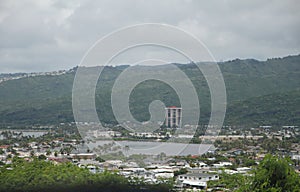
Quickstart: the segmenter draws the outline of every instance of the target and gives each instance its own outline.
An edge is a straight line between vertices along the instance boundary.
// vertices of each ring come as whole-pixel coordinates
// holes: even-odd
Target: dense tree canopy
[[[300,192],[300,177],[294,170],[290,165],[291,161],[289,159],[271,155],[267,155],[264,159],[259,165],[255,173],[254,179],[250,187],[250,191],[263,192]]]
[[[300,85],[299,67],[300,55],[265,61],[257,61],[252,59],[242,60],[236,60],[219,63],[226,86],[228,107],[225,120],[226,124],[245,126],[270,125],[296,125],[300,123],[299,114],[299,107],[300,100],[299,83]],[[72,110],[72,87],[75,73],[73,71],[63,75],[53,76],[50,75],[30,77],[7,81],[0,83],[0,126],[5,127],[9,126],[20,127],[27,125],[40,124],[44,125],[64,123],[74,121]],[[169,86],[161,81],[149,80],[138,84],[130,94],[129,102],[131,113],[137,120],[144,121],[149,120],[150,116],[148,108],[149,104],[155,100],[161,100],[166,106],[171,105],[179,105],[179,100],[175,91]],[[116,79],[127,68],[123,66],[112,67],[106,66],[102,72],[96,88],[95,100],[98,114],[101,122],[118,124],[114,117],[111,105],[111,91]],[[210,116],[211,105],[209,88],[205,78],[194,64],[187,65],[177,65],[189,78],[197,91],[201,108],[200,124],[207,124]],[[157,65],[156,68],[145,68],[146,74],[154,70],[166,76],[173,71]],[[184,83],[183,79],[180,78],[175,80]]]
[[[57,191],[99,191],[103,192],[124,191],[169,191],[172,187],[172,182],[163,182],[159,184],[148,184],[140,179],[131,180],[112,172],[107,172],[94,174],[83,168],[79,168],[79,167],[70,163],[65,163],[56,165],[51,162],[47,162],[42,160],[36,159],[30,162],[27,162],[20,158],[14,158],[12,164],[4,166],[0,168],[0,191]]]
[[[275,156],[268,154],[253,171],[250,175],[234,174],[230,175],[225,173],[220,174],[220,180],[214,181],[209,181],[208,185],[210,188],[217,187],[227,189],[231,191],[240,192],[300,192],[300,177],[295,171],[291,165],[292,163],[289,158],[284,158],[279,156]]]

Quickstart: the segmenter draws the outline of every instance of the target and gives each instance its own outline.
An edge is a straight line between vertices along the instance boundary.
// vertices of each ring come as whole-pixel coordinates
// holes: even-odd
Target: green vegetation
[[[258,97],[252,98],[242,101],[232,103],[228,106],[227,110],[226,123],[228,124],[251,125],[255,126],[264,125],[300,125],[300,108],[299,110],[300,102],[300,90],[298,90],[281,93],[272,94]]]
[[[243,192],[300,192],[300,176],[296,173],[292,167],[292,160],[278,156],[273,156],[268,154],[253,171],[250,175],[235,174],[231,175],[224,173],[220,174],[220,180],[214,181],[209,181],[208,186],[211,188],[216,187],[229,189],[230,191]]]
[[[209,181],[208,183],[208,187],[211,188],[215,188],[228,189],[231,191],[237,191],[241,188],[244,188],[245,183],[249,182],[250,177],[247,177],[242,174],[234,174],[230,175],[223,172],[224,173],[220,174],[220,180],[213,181]]]
[[[236,60],[219,63],[220,68],[223,74],[227,90],[228,106],[228,111],[226,115],[226,124],[253,126],[264,124],[281,125],[286,124],[295,125],[299,125],[300,121],[299,109],[297,107],[300,103],[299,99],[300,69],[299,71],[300,55],[263,61],[259,61],[251,59],[243,60],[236,59]],[[57,76],[43,76],[29,77],[0,83],[0,125],[3,127],[11,126],[15,127],[20,126],[38,124],[55,124],[74,121],[73,117],[71,100],[74,72],[70,72],[66,74]],[[138,84],[131,94],[130,101],[130,108],[134,117],[139,120],[146,120],[150,117],[148,109],[149,104],[154,100],[161,100],[167,105],[179,105],[179,101],[173,89],[164,83],[159,81],[151,80]],[[114,83],[119,74],[127,67],[125,65],[120,67],[106,67],[102,73],[96,91],[96,100],[97,110],[101,121],[108,123],[116,123],[113,114],[111,106],[111,90]],[[189,76],[199,95],[201,110],[200,124],[206,124],[210,115],[210,93],[205,79],[197,67],[193,64],[186,65],[176,65]],[[162,67],[157,66],[157,70],[163,75],[173,72],[166,70]]]
[[[20,158],[13,158],[13,162],[9,165],[5,165],[0,168],[0,191],[33,191],[87,191],[92,191],[111,192],[118,191],[122,192],[145,191],[170,191],[172,188],[172,181],[162,181],[158,184],[150,184],[146,183],[141,179],[134,178],[136,179],[131,180],[112,172],[107,172],[92,174],[88,169],[80,168],[70,163],[58,164],[58,165],[38,159],[28,162]]]
[[[174,175],[176,178],[176,176],[188,173],[187,169],[185,168],[181,168],[180,170],[176,171],[174,171]]]
[[[300,177],[293,169],[290,165],[292,163],[289,159],[276,156],[271,156],[273,155],[268,154],[260,164],[254,173],[254,177],[253,181],[249,185],[248,189],[243,191],[268,192],[293,192],[300,191]]]

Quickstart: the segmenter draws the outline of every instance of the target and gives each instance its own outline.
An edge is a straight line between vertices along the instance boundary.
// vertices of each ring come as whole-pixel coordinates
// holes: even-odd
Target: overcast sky
[[[12,0],[0,0],[0,73],[15,72],[50,71],[61,69],[68,69],[78,65],[85,52],[97,40],[103,36],[115,30],[129,25],[150,22],[170,24],[181,28],[193,34],[198,38],[202,40],[218,61],[239,58],[253,58],[261,60],[272,57],[278,57],[300,53],[300,2],[296,0],[277,0],[271,1],[253,0],[245,1],[217,0],[213,1],[185,0],[122,0],[118,1],[108,0],[95,1],[87,0],[26,0],[22,1]]]

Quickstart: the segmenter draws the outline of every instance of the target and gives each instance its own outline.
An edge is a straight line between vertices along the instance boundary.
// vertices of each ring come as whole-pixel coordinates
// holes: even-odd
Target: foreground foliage
[[[256,171],[255,170],[255,175],[252,183],[250,186],[248,191],[263,192],[261,191],[270,192],[300,192],[300,177],[294,170],[290,165],[291,161],[289,159],[270,155],[267,155],[264,159],[259,165]]]
[[[236,174],[231,175],[223,173],[220,176],[220,180],[216,181],[209,181],[209,188],[216,187],[225,188],[231,191],[242,192],[300,192],[300,177],[295,171],[291,165],[292,163],[289,158],[284,158],[279,156],[275,156],[268,154],[253,171],[253,172],[248,175]]]
[[[103,192],[122,191],[170,191],[172,188],[172,183],[167,181],[159,184],[148,184],[139,179],[129,180],[115,173],[105,171],[104,173],[95,174],[91,173],[86,169],[80,168],[70,163],[60,164],[56,165],[51,162],[48,162],[36,159],[30,162],[27,162],[19,158],[14,158],[12,164],[1,167],[0,172],[0,191],[58,191],[99,191]]]

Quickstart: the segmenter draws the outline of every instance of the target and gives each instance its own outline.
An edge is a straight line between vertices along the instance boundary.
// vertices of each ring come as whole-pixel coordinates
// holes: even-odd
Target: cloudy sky
[[[296,0],[279,0],[269,1],[253,0],[245,1],[217,0],[213,1],[187,0],[122,0],[118,1],[106,0],[97,1],[85,0],[26,0],[22,1],[12,0],[0,0],[0,73],[15,72],[50,71],[61,69],[68,69],[78,65],[85,52],[101,37],[124,26],[148,22],[155,23],[164,23],[176,26],[193,34],[205,44],[217,60],[226,60],[238,58],[253,58],[261,60],[272,57],[278,57],[300,53],[300,2]]]

